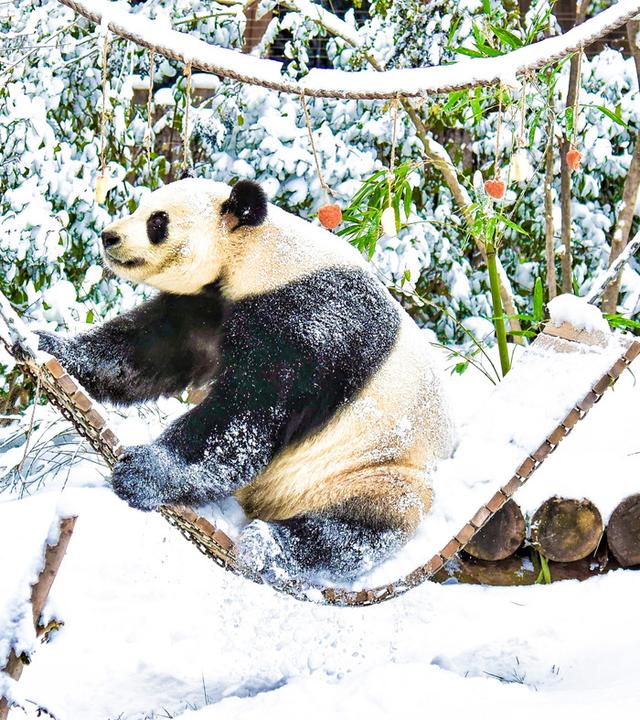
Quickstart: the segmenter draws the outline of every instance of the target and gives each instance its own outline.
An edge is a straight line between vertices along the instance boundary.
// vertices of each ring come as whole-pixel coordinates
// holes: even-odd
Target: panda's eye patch
[[[169,217],[167,213],[163,211],[158,211],[151,214],[147,220],[147,232],[150,243],[154,244],[158,244],[166,240],[168,235]]]

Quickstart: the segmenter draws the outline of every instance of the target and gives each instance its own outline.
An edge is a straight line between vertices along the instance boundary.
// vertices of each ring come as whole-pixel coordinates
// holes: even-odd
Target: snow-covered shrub
[[[148,169],[145,145],[147,123],[145,99],[132,102],[137,79],[149,77],[149,52],[113,37],[108,52],[108,112],[105,154],[113,185],[105,207],[94,202],[94,181],[99,171],[102,39],[99,30],[54,0],[19,0],[0,6],[3,53],[0,89],[0,288],[30,318],[75,329],[133,305],[140,290],[101,275],[98,257],[98,234],[111,217],[131,210],[145,191],[179,176],[186,85],[180,64],[156,56],[154,132],[156,140]],[[322,43],[333,66],[346,69],[366,68],[370,56],[382,67],[403,67],[448,62],[470,55],[510,50],[508,32],[525,42],[540,38],[547,26],[556,27],[547,0],[534,2],[521,27],[515,3],[487,2],[439,0],[428,8],[415,0],[372,1],[369,18],[358,28],[359,50],[330,34],[308,18],[279,6],[256,53],[267,54],[277,33],[286,33],[286,72],[299,77],[313,64],[316,45]],[[398,238],[379,237],[372,259],[384,280],[403,286],[403,300],[417,319],[448,341],[461,339],[459,320],[491,316],[485,263],[439,171],[424,162],[422,142],[405,112],[399,111],[397,164],[410,163],[409,190]],[[324,199],[299,98],[223,80],[213,96],[191,108],[191,148],[196,175],[231,182],[247,176],[261,181],[273,201],[311,220]],[[578,139],[585,152],[583,169],[574,175],[574,277],[581,289],[607,261],[612,228],[639,120],[638,84],[633,62],[616,50],[604,49],[584,62]],[[530,183],[511,184],[501,211],[527,234],[504,227],[500,254],[512,282],[518,310],[528,311],[535,277],[545,274],[542,175],[549,114],[556,116],[556,135],[564,126],[568,62],[553,73],[539,72],[527,83],[527,149],[536,175]],[[307,99],[323,177],[345,208],[365,180],[390,164],[392,125],[388,103]],[[413,102],[432,136],[446,148],[473,203],[478,196],[472,180],[476,170],[491,174],[496,136],[496,89],[486,88]],[[241,6],[190,0],[151,0],[134,4],[131,9],[225,47],[240,48],[245,20]],[[505,94],[500,163],[505,172],[519,125],[519,92]],[[559,166],[555,169],[556,234],[559,248]],[[414,289],[434,304],[424,306],[414,302]],[[352,28],[357,23],[351,10],[343,18]],[[260,10],[274,6],[266,0]]]

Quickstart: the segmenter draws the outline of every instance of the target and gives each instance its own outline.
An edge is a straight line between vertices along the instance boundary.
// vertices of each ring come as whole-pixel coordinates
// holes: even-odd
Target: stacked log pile
[[[516,502],[510,500],[466,546],[457,559],[449,563],[436,578],[439,582],[449,581],[453,578],[460,582],[494,585],[523,585],[567,579],[585,579],[614,569],[640,567],[640,492],[626,497],[616,506],[606,523],[596,505],[588,499],[552,497],[543,502],[532,514],[526,516]]]

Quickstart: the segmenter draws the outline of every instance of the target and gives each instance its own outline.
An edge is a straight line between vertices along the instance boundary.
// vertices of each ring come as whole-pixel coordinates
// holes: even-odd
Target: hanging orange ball
[[[506,188],[505,184],[501,179],[493,178],[495,179],[486,180],[484,183],[484,188],[486,192],[491,198],[499,200],[503,198],[505,194]]]
[[[572,145],[566,155],[566,160],[567,164],[572,171],[577,171],[580,167],[582,157],[582,153],[573,146]]]
[[[331,230],[336,228],[342,221],[342,212],[340,206],[334,203],[332,204],[327,204],[319,208],[318,213],[318,218],[322,226]]]

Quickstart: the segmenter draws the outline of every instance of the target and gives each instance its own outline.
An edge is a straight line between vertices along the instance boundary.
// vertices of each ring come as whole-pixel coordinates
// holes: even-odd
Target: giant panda
[[[112,490],[133,507],[146,511],[171,503],[195,506],[235,495],[249,520],[238,541],[238,561],[246,571],[265,576],[328,573],[353,578],[390,554],[410,537],[431,505],[430,476],[437,460],[450,454],[451,423],[432,352],[422,332],[385,289],[356,250],[339,237],[268,203],[260,186],[244,179],[232,187],[205,179],[183,179],[148,194],[133,214],[111,223],[101,235],[104,264],[120,277],[155,288],[159,294],[135,309],[74,338],[40,332],[40,348],[57,356],[98,400],[127,405],[178,393],[190,386],[207,386],[207,397],[175,421],[152,444],[128,447],[112,471]]]

